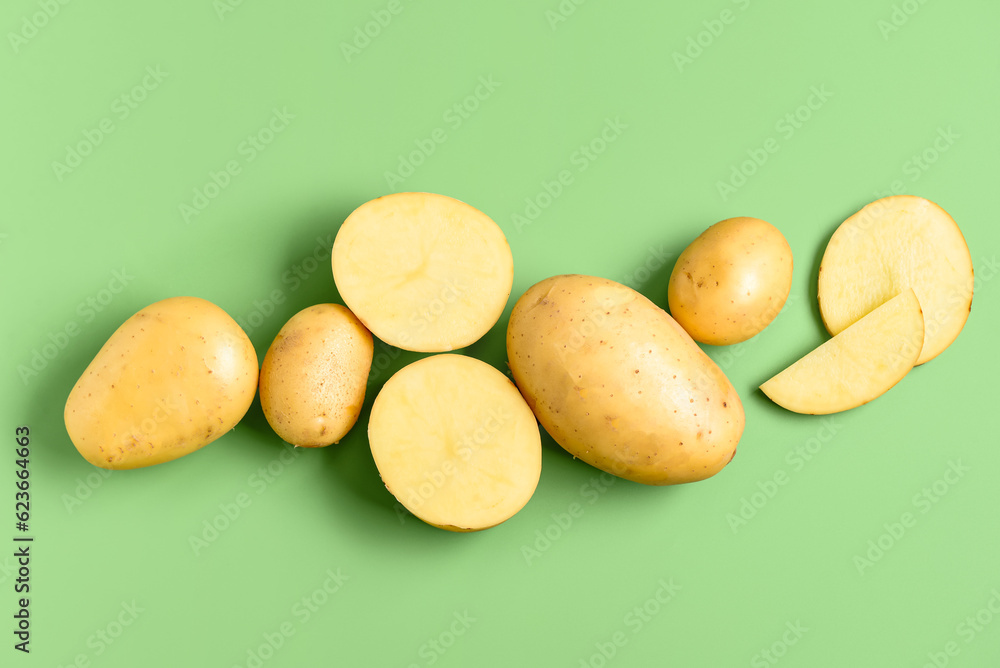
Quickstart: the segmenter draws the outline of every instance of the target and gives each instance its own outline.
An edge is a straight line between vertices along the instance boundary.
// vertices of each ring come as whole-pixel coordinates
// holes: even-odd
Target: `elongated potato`
[[[265,356],[260,373],[260,396],[262,409],[269,424],[282,439],[294,445],[304,447],[321,447],[336,443],[354,426],[363,406],[368,376],[373,358],[373,342],[371,334],[346,307],[336,304],[318,304],[305,309],[294,316],[282,327]]]
[[[567,451],[597,468],[642,484],[663,485],[698,481],[716,474],[733,458],[744,427],[744,412],[739,396],[724,374],[667,313],[633,289],[606,279],[567,274],[543,280],[525,292],[513,309],[507,332],[508,359],[516,383],[543,427]]]
[[[386,488],[413,514],[433,526],[454,531],[473,531],[492,527],[512,517],[528,502],[538,483],[541,467],[540,433],[534,416],[515,386],[501,373],[483,361],[461,355],[447,354],[423,358],[401,369],[386,382],[373,404],[369,426],[369,438],[372,454]]]
[[[247,412],[255,396],[258,376],[257,357],[250,340],[236,322],[218,306],[197,297],[175,297],[152,304],[128,319],[109,339],[83,373],[68,397],[64,414],[66,429],[74,446],[92,465],[109,469],[133,469],[173,460],[203,447],[231,430]]]
[[[351,213],[338,232],[332,251],[332,268],[335,282],[346,304],[375,336],[396,347],[419,352],[441,352],[459,349],[478,340],[497,322],[505,307],[512,286],[513,270],[511,251],[502,231],[488,216],[468,204],[446,196],[427,193],[397,193],[369,201]]]

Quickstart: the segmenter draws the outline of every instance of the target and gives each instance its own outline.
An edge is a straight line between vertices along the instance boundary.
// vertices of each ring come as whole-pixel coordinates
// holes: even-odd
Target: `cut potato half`
[[[924,345],[916,364],[921,364],[937,356],[959,335],[969,314],[973,293],[973,267],[968,246],[955,221],[939,206],[921,197],[903,195],[884,198],[871,203],[846,220],[832,236],[819,267],[818,298],[822,319],[831,335],[836,335],[877,307],[908,288],[912,288],[923,309],[925,327]]]
[[[503,374],[485,362],[461,355],[449,354],[423,358],[403,368],[388,380],[376,398],[370,415],[369,440],[373,457],[386,487],[400,503],[421,520],[438,527],[454,531],[474,531],[492,527],[510,518],[528,502],[538,484],[541,468],[541,440],[536,418],[513,383]]]
[[[915,364],[924,342],[924,324],[920,304],[913,290],[906,289],[763,384],[759,388],[774,402],[791,411],[809,414],[826,414],[839,412],[864,404],[881,395],[902,379]]]
[[[464,347],[478,340],[496,323],[504,309],[514,280],[511,250],[501,229],[485,214],[463,202],[441,195],[425,193],[398,193],[364,203],[347,218],[337,234],[332,251],[332,266],[335,282],[343,300],[371,332],[390,345],[417,352],[442,352]]]

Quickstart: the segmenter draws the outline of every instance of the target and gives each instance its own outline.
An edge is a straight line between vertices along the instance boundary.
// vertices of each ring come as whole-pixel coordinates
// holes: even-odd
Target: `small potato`
[[[261,405],[267,421],[278,435],[287,442],[300,447],[322,447],[338,442],[356,423],[364,401],[368,376],[373,358],[373,342],[371,334],[347,307],[335,304],[320,304],[305,309],[294,316],[282,327],[265,356],[260,373],[260,391]]]
[[[748,217],[738,217],[724,220],[711,226],[691,243],[678,258],[668,283],[668,302],[671,315],[696,341],[713,345],[726,345],[742,342],[758,334],[776,317],[789,295],[792,278],[793,261],[791,249],[781,232],[765,221]]]
[[[569,453],[600,469],[629,480],[650,485],[667,485],[697,481],[713,476],[732,460],[744,428],[745,416],[739,396],[722,371],[666,312],[631,288],[606,279],[575,274],[548,278],[530,288],[515,304],[506,334],[509,365],[518,387],[545,430]]]
[[[176,296],[147,306],[126,321],[106,342],[72,390],[65,405],[64,421],[71,440],[83,457],[96,466],[108,469],[132,469],[169,461],[197,450],[232,430],[248,410],[256,393],[258,370],[255,349],[244,331],[223,309],[201,298]]]

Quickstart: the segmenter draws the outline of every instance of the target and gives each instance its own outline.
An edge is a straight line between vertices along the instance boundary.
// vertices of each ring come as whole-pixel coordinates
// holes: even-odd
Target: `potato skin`
[[[629,480],[650,485],[666,485],[697,481],[713,476],[732,459],[744,426],[744,412],[739,396],[724,374],[667,313],[633,289],[606,279],[577,275],[564,275],[546,279],[532,287],[515,303],[507,333],[508,360],[516,383],[543,427],[569,453],[600,469]]]
[[[668,302],[671,315],[696,341],[713,345],[727,345],[742,342],[758,334],[777,316],[789,295],[792,279],[793,260],[790,246],[780,231],[765,221],[747,217],[725,219],[711,226],[691,243],[680,255],[670,276],[668,287]]]
[[[258,375],[256,351],[245,333],[225,311],[210,302],[196,297],[174,297],[152,304],[132,316],[109,338],[71,391],[65,407],[64,418],[69,437],[83,457],[96,466],[108,469],[132,469],[169,461],[199,449],[231,430],[247,412],[255,395]]]
[[[260,373],[260,391],[261,405],[267,421],[278,435],[287,442],[300,447],[323,447],[338,442],[356,423],[364,402],[368,376],[373,358],[373,336],[348,308],[337,304],[318,304],[305,309],[293,316],[280,330],[265,356]]]

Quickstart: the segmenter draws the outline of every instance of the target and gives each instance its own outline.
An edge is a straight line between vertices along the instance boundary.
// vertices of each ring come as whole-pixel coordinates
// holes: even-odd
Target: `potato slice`
[[[924,323],[920,304],[913,290],[906,289],[760,386],[761,390],[776,403],[791,411],[809,414],[826,414],[844,411],[866,403],[886,392],[907,374],[916,362],[924,341]]]
[[[417,352],[442,352],[464,347],[478,340],[496,323],[504,309],[514,280],[511,250],[502,231],[488,216],[467,204],[443,195],[424,193],[399,193],[378,198],[360,206],[348,217],[337,234],[332,253],[333,276],[343,300],[372,333],[390,345]]]
[[[427,357],[404,367],[388,380],[374,401],[369,422],[369,439],[373,457],[386,487],[410,512],[431,525],[454,531],[473,531],[492,527],[512,517],[527,503],[536,488],[541,472],[541,442],[536,418],[512,382],[492,366],[473,358],[452,354]]]
[[[818,285],[818,298],[822,319],[831,335],[837,334],[891,298],[912,287],[923,310],[926,331],[923,347],[916,363],[921,364],[937,356],[959,335],[969,314],[973,293],[973,268],[968,246],[955,221],[939,206],[923,198],[903,195],[884,198],[871,203],[846,220],[833,235],[821,261]]]

